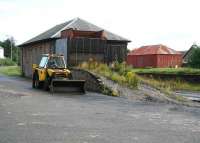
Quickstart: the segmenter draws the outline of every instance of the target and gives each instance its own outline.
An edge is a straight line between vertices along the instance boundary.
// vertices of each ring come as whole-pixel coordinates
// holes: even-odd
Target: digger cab
[[[39,65],[40,68],[54,68],[54,69],[58,68],[63,69],[67,68],[65,63],[64,56],[60,55],[52,55],[44,54],[42,57],[42,58]]]

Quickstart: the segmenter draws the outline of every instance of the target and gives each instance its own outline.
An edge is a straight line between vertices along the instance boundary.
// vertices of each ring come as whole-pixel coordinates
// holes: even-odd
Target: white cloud
[[[185,50],[189,48],[193,42],[199,41],[200,33],[200,21],[198,18],[198,14],[200,13],[198,0],[125,0],[100,0],[102,1],[94,0],[58,0],[54,1],[46,0],[41,1],[41,0],[0,0],[0,39],[4,38],[7,35],[13,35],[19,44],[20,43],[25,41],[55,25],[73,18],[76,17],[80,17],[106,29],[132,40],[132,43],[128,45],[130,49],[144,45],[161,43],[169,46],[172,48],[179,50]]]

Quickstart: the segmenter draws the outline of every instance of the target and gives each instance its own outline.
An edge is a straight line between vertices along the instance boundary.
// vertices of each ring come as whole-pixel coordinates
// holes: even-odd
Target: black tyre
[[[72,80],[73,78],[71,72],[68,76],[68,79]]]
[[[32,78],[32,88],[36,88],[35,85],[35,73]]]
[[[42,83],[39,81],[39,77],[37,73],[34,73],[32,82],[32,86],[33,88],[37,88],[38,89],[42,87]]]
[[[49,89],[50,81],[48,77],[47,77],[44,82],[43,89],[46,91],[50,90]]]
[[[51,80],[50,87],[49,86],[50,90],[50,91],[53,96],[54,91],[54,88]]]

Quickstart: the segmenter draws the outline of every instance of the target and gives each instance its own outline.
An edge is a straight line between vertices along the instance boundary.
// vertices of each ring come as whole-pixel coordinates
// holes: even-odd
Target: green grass
[[[182,75],[186,74],[193,75],[200,75],[200,69],[188,68],[133,68],[132,71],[136,73],[141,73],[156,74],[173,74]]]
[[[21,70],[19,66],[2,66],[4,67],[0,67],[0,74],[6,75],[9,76],[20,76],[21,74]]]

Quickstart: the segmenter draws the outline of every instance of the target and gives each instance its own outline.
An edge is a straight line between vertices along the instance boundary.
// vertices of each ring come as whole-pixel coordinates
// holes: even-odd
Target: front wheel
[[[68,76],[68,79],[72,80],[73,79],[72,74],[71,72]]]
[[[43,89],[46,91],[50,90],[49,89],[50,82],[49,78],[46,78],[44,82]]]
[[[33,76],[32,82],[32,86],[33,88],[37,88],[37,89],[41,88],[41,82],[39,81],[39,77],[37,73],[36,72]]]

